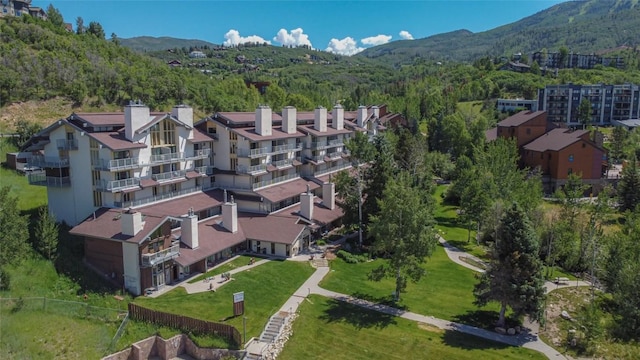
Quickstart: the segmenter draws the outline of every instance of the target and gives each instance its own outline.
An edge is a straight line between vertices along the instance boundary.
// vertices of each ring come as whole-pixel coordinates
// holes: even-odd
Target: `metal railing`
[[[135,207],[159,201],[170,199],[175,197],[189,194],[201,191],[206,191],[213,188],[212,186],[207,187],[199,186],[194,187],[171,192],[147,197],[124,202],[114,202],[114,207],[122,208],[126,208]]]
[[[346,164],[341,164],[333,167],[321,170],[315,171],[314,174],[315,177],[319,176],[336,171],[337,171],[345,169],[352,167],[350,163],[344,163]]]
[[[97,164],[93,165],[94,169],[98,170],[113,171],[117,171],[130,169],[134,169],[143,165],[139,163],[139,159],[137,156],[132,158],[127,158],[108,160],[102,160]]]
[[[247,157],[252,158],[257,157],[264,156],[270,153],[270,149],[267,147],[261,147],[263,148],[251,149],[247,149],[241,148],[237,150],[237,152],[238,156],[243,157]]]
[[[271,164],[279,168],[283,167],[290,166],[293,164],[293,159],[283,159],[285,160],[273,161]]]
[[[286,175],[271,179],[262,181],[255,183],[252,184],[252,188],[255,189],[261,188],[267,186],[279,183],[285,181],[297,178],[301,175],[297,174],[292,174]]]
[[[148,254],[142,254],[142,260],[141,262],[143,267],[149,267],[177,257],[179,254],[179,245],[174,245],[168,248],[154,253]]]
[[[345,145],[342,139],[336,139],[334,140],[330,140],[328,141],[328,145],[332,147]]]
[[[343,153],[339,151],[334,151],[336,152],[329,152],[325,155],[328,157],[332,159],[337,159],[342,157]]]
[[[61,150],[77,150],[78,148],[78,143],[76,139],[57,139],[56,144],[58,149]]]
[[[176,152],[174,153],[169,153],[163,154],[151,155],[150,159],[150,163],[154,164],[157,163],[173,162],[177,161],[184,160],[184,153],[180,152]]]
[[[328,145],[326,141],[320,141],[318,142],[312,142],[307,144],[306,148],[309,149],[323,149],[327,147]]]
[[[187,170],[175,170],[177,171],[173,171],[156,174],[152,174],[152,179],[158,181],[158,182],[167,181],[183,178],[185,178]]]
[[[237,170],[238,173],[243,174],[252,174],[266,171],[267,164],[259,164],[257,165],[250,166],[238,165]]]
[[[298,151],[302,150],[302,144],[284,144],[286,145],[281,145],[273,146],[271,153],[274,154],[284,152],[294,151]]]
[[[194,170],[199,173],[201,174],[208,175],[213,173],[213,168],[209,166],[201,166],[199,167],[195,167]]]
[[[129,179],[115,180],[110,181],[103,178],[96,186],[97,190],[109,191],[113,192],[129,188],[139,187],[140,183],[140,178],[127,178]]]
[[[62,177],[48,176],[43,172],[41,173],[36,173],[28,174],[28,180],[29,184],[34,185],[40,186],[55,187],[66,187],[71,186],[70,177]]]
[[[209,148],[205,148],[207,149],[194,150],[194,154],[185,156],[186,159],[188,160],[203,159],[209,157],[211,154],[211,149]]]
[[[324,160],[324,156],[326,155],[317,155],[315,156],[307,156],[307,159],[311,160],[315,162],[323,162]]]
[[[250,185],[238,184],[232,184],[219,182],[215,182],[213,185],[214,188],[217,188],[229,190],[251,190],[254,188]]]
[[[43,167],[52,167],[56,168],[67,167],[70,165],[69,158],[65,157],[59,158],[61,157],[39,156],[33,156],[27,160],[28,166],[45,168]]]

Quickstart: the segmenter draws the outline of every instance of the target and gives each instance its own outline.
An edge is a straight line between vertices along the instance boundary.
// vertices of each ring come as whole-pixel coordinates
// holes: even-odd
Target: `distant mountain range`
[[[495,57],[517,53],[529,54],[546,48],[549,52],[556,51],[563,46],[576,53],[593,53],[622,46],[634,47],[640,44],[640,6],[637,0],[589,0],[564,2],[513,23],[480,33],[473,33],[467,30],[460,30],[415,40],[397,41],[367,49],[357,55],[372,58],[377,58],[387,63],[396,65],[410,63],[417,57],[437,60],[470,61],[485,56]]]
[[[577,53],[597,53],[623,46],[634,47],[640,44],[640,0],[588,0],[563,2],[513,23],[480,33],[474,33],[464,29],[436,35],[421,39],[396,41],[366,49],[354,57],[366,57],[391,65],[411,64],[417,57],[439,61],[459,61],[468,62],[484,56],[497,57],[520,53],[530,55],[534,52],[546,49],[550,52],[558,51],[561,46]],[[167,37],[156,38],[144,36],[120,40],[123,45],[132,49],[143,52],[188,47],[218,46],[202,40],[190,40]],[[273,49],[283,49],[274,45]]]

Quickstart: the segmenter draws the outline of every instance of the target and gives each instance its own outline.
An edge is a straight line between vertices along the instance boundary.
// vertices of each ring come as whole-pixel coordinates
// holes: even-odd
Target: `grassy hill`
[[[367,49],[356,56],[375,58],[393,65],[409,63],[416,57],[420,57],[440,61],[471,61],[483,56],[496,56],[509,55],[519,52],[530,54],[545,48],[549,51],[556,51],[563,46],[574,52],[583,53],[592,53],[621,46],[633,47],[640,44],[640,7],[637,0],[588,0],[564,2],[513,23],[480,33],[473,33],[467,30],[460,30],[416,40],[404,41],[397,41]]]

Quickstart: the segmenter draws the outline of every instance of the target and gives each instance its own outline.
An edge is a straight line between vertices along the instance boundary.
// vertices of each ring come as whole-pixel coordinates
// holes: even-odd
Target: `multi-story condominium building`
[[[533,111],[537,111],[538,101],[536,100],[531,100],[519,98],[514,99],[498,99],[496,105],[497,110],[503,112],[517,111],[526,110]]]
[[[551,52],[546,54],[546,59],[543,52],[535,52],[532,56],[532,61],[537,63],[542,68],[568,68],[593,69],[596,65],[600,64],[604,66],[613,66],[620,69],[625,67],[624,59],[620,57],[604,57],[593,54],[579,54],[569,53],[564,60],[559,52]]]
[[[47,19],[47,14],[42,8],[38,7],[34,7],[30,6],[32,0],[0,0],[0,4],[1,8],[0,13],[0,17],[7,16],[21,16],[27,14],[42,19]]]
[[[59,220],[74,226],[71,233],[84,238],[86,263],[136,295],[148,288],[158,289],[166,284],[179,281],[195,272],[204,272],[216,262],[242,250],[282,257],[294,256],[308,246],[313,236],[338,224],[343,212],[335,203],[335,187],[330,181],[330,174],[352,166],[344,143],[357,131],[372,135],[385,128],[378,123],[391,117],[376,107],[360,107],[356,112],[346,112],[339,104],[329,112],[321,106],[312,112],[298,112],[294,107],[285,107],[280,115],[263,105],[254,112],[239,113],[219,112],[194,124],[192,108],[183,105],[174,107],[171,113],[150,112],[145,105],[133,103],[125,107],[124,113],[76,113],[51,125],[29,140],[23,151],[29,155],[28,164],[45,170],[27,175],[31,184],[47,186],[49,210]]]
[[[607,151],[603,148],[601,136],[591,136],[589,130],[573,130],[557,126],[548,120],[547,113],[543,111],[522,111],[498,123],[497,127],[487,132],[487,140],[494,140],[499,137],[515,139],[520,155],[520,166],[524,168],[537,169],[541,172],[544,191],[551,194],[557,189],[565,184],[570,174],[574,173],[580,175],[583,182],[591,187],[589,192],[596,193],[600,190],[603,178],[607,168]]]
[[[578,114],[578,108],[582,99],[588,99],[592,104],[591,123],[599,125],[610,125],[613,120],[626,120],[640,117],[640,86],[632,84],[612,85],[597,84],[593,85],[582,85],[566,84],[564,85],[548,85],[543,89],[539,89],[538,104],[538,109],[546,111],[551,122],[575,125],[579,123]]]

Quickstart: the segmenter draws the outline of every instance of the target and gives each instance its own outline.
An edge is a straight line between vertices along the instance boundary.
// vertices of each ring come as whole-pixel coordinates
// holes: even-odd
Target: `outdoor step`
[[[281,326],[268,325],[265,330],[270,331],[274,331],[279,332],[281,328]]]
[[[252,354],[247,354],[244,358],[244,360],[260,360],[260,355]]]
[[[262,335],[260,339],[261,342],[264,342],[273,343],[275,339],[275,337],[270,336]]]

